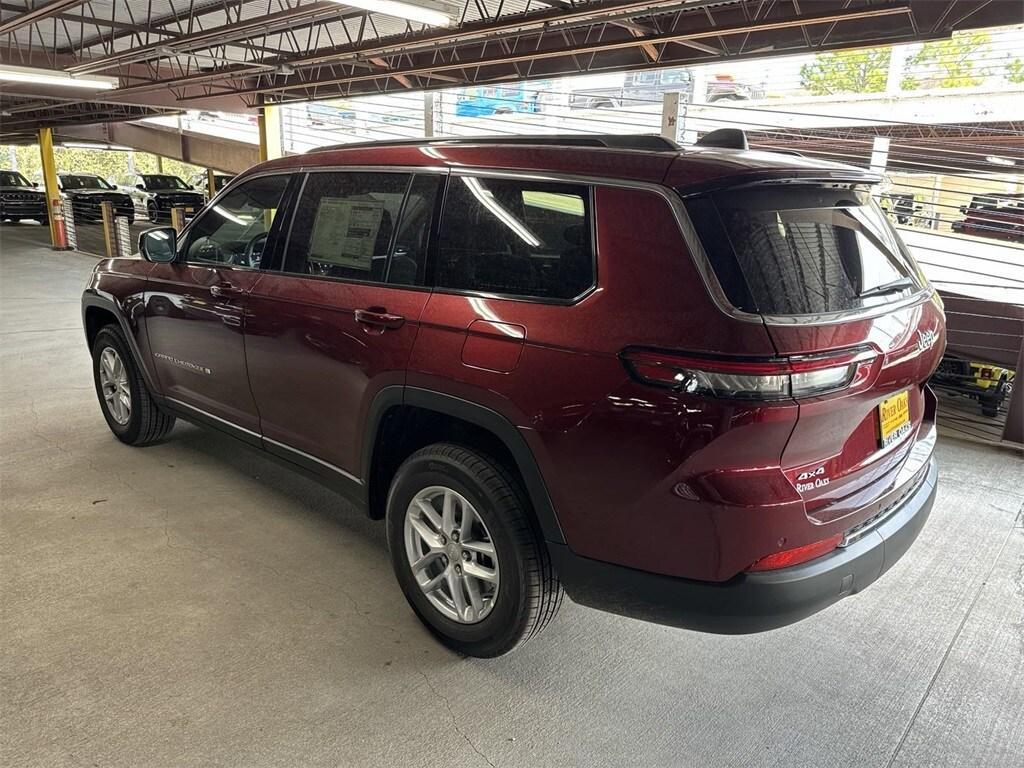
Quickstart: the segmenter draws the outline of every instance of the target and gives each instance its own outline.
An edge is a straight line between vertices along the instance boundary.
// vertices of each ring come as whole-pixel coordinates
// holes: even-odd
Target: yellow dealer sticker
[[[878,415],[880,431],[880,444],[884,447],[898,441],[909,432],[911,427],[909,409],[909,395],[908,391],[903,391],[881,402],[878,408]]]

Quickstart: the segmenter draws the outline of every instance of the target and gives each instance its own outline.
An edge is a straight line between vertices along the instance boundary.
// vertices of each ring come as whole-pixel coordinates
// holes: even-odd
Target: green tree
[[[1006,78],[1009,83],[1018,84],[1024,83],[1024,59],[1015,59],[1008,63],[1006,67]]]
[[[923,88],[946,88],[969,87],[980,85],[984,79],[978,67],[990,51],[989,43],[990,39],[988,32],[974,32],[966,34],[955,34],[948,39],[925,42],[921,49],[907,60],[905,72],[901,85],[904,90]]]
[[[882,91],[886,89],[888,69],[891,58],[891,47],[830,52],[817,55],[814,61],[801,67],[800,74],[802,87],[814,95],[826,95],[840,93],[869,93]]]
[[[57,146],[54,150],[54,158],[58,173],[89,173],[98,175],[114,183],[125,183],[130,172],[129,154],[133,155],[134,167],[137,172],[154,173],[158,170],[157,157],[149,153],[71,148]],[[41,159],[38,145],[15,146],[15,154],[18,170],[30,180],[42,181]],[[163,158],[163,173],[175,175],[187,180],[204,169],[175,159]],[[7,145],[0,145],[0,167],[7,168],[10,149]]]

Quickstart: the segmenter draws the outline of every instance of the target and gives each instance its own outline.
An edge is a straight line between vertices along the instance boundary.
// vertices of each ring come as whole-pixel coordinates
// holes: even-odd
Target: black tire
[[[1004,373],[992,394],[979,396],[982,415],[989,418],[994,418],[998,416],[1000,408],[1008,392],[1011,388],[1006,375]]]
[[[474,450],[452,444],[438,443],[417,451],[402,464],[393,478],[387,502],[387,540],[393,567],[400,586],[413,610],[430,631],[446,646],[469,656],[491,658],[510,652],[542,631],[556,615],[564,594],[541,537],[529,515],[527,498],[514,476],[499,462]],[[459,623],[443,615],[426,597],[415,580],[409,564],[404,538],[405,519],[409,505],[416,493],[430,486],[442,486],[455,490],[471,503],[490,534],[498,563],[500,583],[493,607],[482,620],[471,624]]]
[[[154,224],[160,224],[160,216],[157,208],[154,202],[151,201],[147,203],[147,211],[148,217],[150,222]]]
[[[34,220],[37,221],[40,225],[44,226],[48,226],[50,220],[46,217],[38,217]]]
[[[128,445],[143,446],[160,441],[170,432],[175,423],[175,417],[160,410],[149,391],[119,327],[112,324],[101,329],[94,340],[92,348],[94,383],[101,409],[110,429],[117,438]],[[115,419],[104,397],[100,376],[101,354],[109,347],[115,351],[126,369],[131,405],[127,423],[121,424]]]

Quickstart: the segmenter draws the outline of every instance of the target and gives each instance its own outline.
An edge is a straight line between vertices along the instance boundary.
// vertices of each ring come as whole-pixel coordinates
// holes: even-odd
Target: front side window
[[[240,185],[216,204],[206,209],[190,228],[183,244],[185,261],[215,264],[228,264],[257,268],[261,266],[263,251],[290,177],[286,175],[275,175],[252,179]]]
[[[31,187],[30,183],[20,172],[14,171],[0,171],[0,187]]]
[[[688,201],[687,206],[715,272],[731,304],[747,312],[774,315],[810,315],[867,308],[907,297],[921,289],[923,281],[913,260],[883,212],[864,189],[837,186],[779,185],[724,191]]]
[[[450,181],[442,215],[435,284],[440,288],[564,301],[578,297],[594,284],[594,264],[591,231],[591,197],[589,187],[580,184],[455,176]]]
[[[286,272],[365,282],[385,282],[391,245],[411,175],[402,173],[341,172],[309,173],[293,219],[285,264]]]
[[[189,185],[177,176],[158,174],[145,174],[141,176],[142,182],[147,189],[162,189],[185,190],[190,189]]]
[[[62,175],[60,178],[61,186],[66,189],[86,189],[111,190],[116,188],[100,177],[83,175]]]

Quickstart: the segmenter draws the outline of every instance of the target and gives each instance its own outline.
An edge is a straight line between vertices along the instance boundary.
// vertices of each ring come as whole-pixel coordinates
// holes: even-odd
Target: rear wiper
[[[858,298],[863,298],[893,293],[900,291],[907,288],[911,288],[915,286],[915,282],[909,277],[903,277],[881,285],[861,291],[858,295]]]

